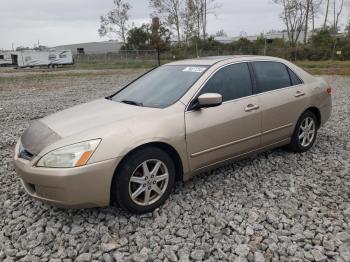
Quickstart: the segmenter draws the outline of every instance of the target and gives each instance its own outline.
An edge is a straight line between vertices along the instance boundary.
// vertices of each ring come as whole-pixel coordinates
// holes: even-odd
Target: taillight
[[[329,95],[333,94],[332,93],[332,87],[328,87],[326,91],[328,94]]]

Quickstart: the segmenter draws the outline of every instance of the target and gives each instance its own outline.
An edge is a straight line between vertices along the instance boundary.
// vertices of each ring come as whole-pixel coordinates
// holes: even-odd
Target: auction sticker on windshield
[[[187,68],[183,69],[183,72],[188,72],[201,73],[205,71],[207,69],[204,67],[185,67]]]

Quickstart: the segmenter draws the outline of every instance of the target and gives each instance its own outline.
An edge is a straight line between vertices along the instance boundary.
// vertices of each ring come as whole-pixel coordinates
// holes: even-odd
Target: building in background
[[[11,52],[9,51],[0,51],[0,67],[4,66],[8,66],[12,65]]]
[[[249,40],[250,41],[256,41],[259,37],[264,36],[267,40],[282,39],[286,41],[288,41],[288,34],[286,31],[283,31],[279,32],[274,32],[256,35],[246,36],[226,37],[215,37],[215,41],[216,40],[222,43],[226,44],[238,41],[242,38],[245,38]],[[299,36],[298,38],[298,42],[301,43],[304,41],[304,32],[302,31]],[[307,38],[311,37],[312,33],[313,32],[309,32]]]
[[[113,40],[109,40],[111,41],[93,42],[82,43],[76,44],[64,45],[53,47],[53,49],[60,50],[71,50],[73,55],[80,54],[100,54],[115,53],[119,52],[123,44],[123,43]]]

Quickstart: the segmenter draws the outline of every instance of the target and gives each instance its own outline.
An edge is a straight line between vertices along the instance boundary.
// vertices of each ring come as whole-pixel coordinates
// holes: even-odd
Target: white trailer
[[[45,66],[49,68],[54,68],[60,65],[69,65],[74,63],[74,62],[71,50],[51,51],[22,50],[24,51],[13,52],[11,56],[12,56],[12,63],[20,68],[31,67],[40,67]]]
[[[5,66],[9,66],[12,65],[11,53],[9,52],[1,52],[0,50],[0,65],[1,67]]]

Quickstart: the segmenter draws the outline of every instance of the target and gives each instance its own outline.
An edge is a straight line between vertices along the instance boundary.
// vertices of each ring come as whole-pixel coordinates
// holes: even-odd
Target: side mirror
[[[195,107],[196,108],[200,108],[215,107],[221,105],[223,99],[221,94],[215,93],[207,93],[200,95],[197,99],[197,103]]]

